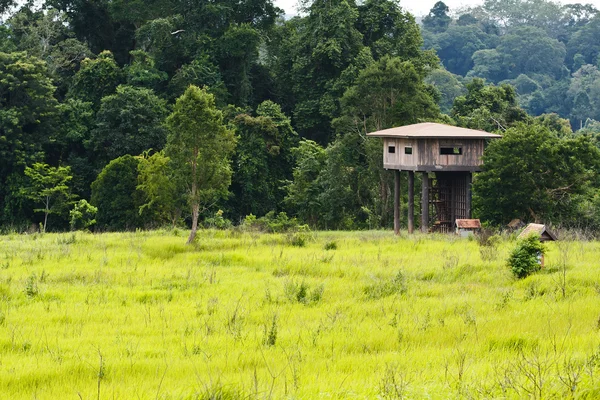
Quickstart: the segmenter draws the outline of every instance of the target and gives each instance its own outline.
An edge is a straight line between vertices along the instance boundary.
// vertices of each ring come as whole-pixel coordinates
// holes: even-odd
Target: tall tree
[[[448,6],[442,1],[439,1],[434,4],[428,15],[423,18],[423,26],[430,31],[438,33],[446,30],[451,22],[451,18],[448,14],[449,10]]]
[[[192,229],[187,243],[191,244],[194,240],[197,232],[200,207],[206,207],[219,198],[224,197],[231,182],[231,175],[230,158],[235,146],[235,139],[232,131],[224,125],[222,112],[215,107],[214,96],[205,90],[191,85],[182,96],[177,100],[173,112],[167,119],[169,134],[165,151],[167,156],[172,160],[175,173],[180,177],[180,181],[185,183],[185,187],[188,203],[192,212]]]
[[[91,204],[99,209],[96,216],[98,230],[131,230],[144,226],[139,210],[143,203],[143,193],[137,189],[138,181],[138,169],[139,159],[130,155],[126,155],[113,160],[105,166],[92,184]]]
[[[282,112],[278,104],[267,101],[259,105],[255,117],[245,114],[240,114],[233,120],[238,138],[238,143],[233,161],[232,191],[233,195],[229,203],[235,216],[240,219],[249,214],[262,216],[271,211],[281,211],[285,192],[283,188],[284,184],[292,178],[293,157],[291,151],[297,144],[297,134],[292,128],[289,120]]]
[[[492,141],[485,151],[483,158],[483,171],[475,177],[473,186],[474,194],[474,207],[478,217],[498,224],[507,222],[514,218],[518,218],[535,222],[555,222],[572,223],[577,213],[579,196],[586,193],[597,173],[600,166],[600,152],[588,137],[580,136],[574,139],[561,139],[547,128],[537,124],[520,124],[505,132],[501,140]]]
[[[519,122],[525,121],[529,118],[525,111],[518,106],[517,101],[517,95],[514,87],[505,84],[500,86],[486,85],[482,79],[473,79],[466,87],[468,92],[463,96],[457,97],[452,108],[451,115],[460,126],[492,132],[498,130],[502,131],[514,125]]]
[[[111,52],[107,51],[103,51],[94,59],[85,58],[81,63],[81,68],[75,75],[70,92],[70,96],[92,103],[97,110],[100,107],[101,99],[106,96],[113,94],[117,87],[123,81],[123,75]]]
[[[160,150],[165,146],[167,132],[163,122],[168,114],[166,102],[155,95],[153,90],[122,85],[118,87],[115,94],[104,97],[96,117],[96,128],[92,132],[89,144],[96,153],[96,157],[102,165],[111,160],[126,154],[137,155],[148,149]]]
[[[15,195],[22,184],[24,167],[43,160],[43,148],[49,143],[54,132],[57,102],[53,95],[55,88],[48,73],[46,64],[37,58],[29,56],[25,53],[0,53],[0,208],[0,220],[6,223],[17,223],[21,212],[19,196]]]

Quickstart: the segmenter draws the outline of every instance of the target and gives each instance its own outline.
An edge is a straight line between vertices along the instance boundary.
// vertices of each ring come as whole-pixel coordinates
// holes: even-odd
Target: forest
[[[514,218],[594,231],[600,228],[600,57],[600,14],[591,4],[561,4],[544,0],[487,0],[479,7],[452,11],[441,1],[420,22],[393,0],[317,0],[303,3],[300,15],[287,20],[271,0],[195,2],[179,0],[50,0],[23,4],[10,0],[0,0],[0,205],[0,231],[62,231],[73,229],[112,231],[177,226],[225,227],[256,219],[274,223],[296,221],[316,229],[365,229],[391,226],[393,176],[382,168],[381,141],[366,138],[366,132],[425,121],[438,122],[503,134],[503,139],[489,144],[485,154],[483,171],[474,178],[474,215],[491,225],[500,226]]]

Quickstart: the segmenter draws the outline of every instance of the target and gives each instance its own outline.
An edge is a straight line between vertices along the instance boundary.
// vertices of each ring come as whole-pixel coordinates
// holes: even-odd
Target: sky
[[[403,9],[407,10],[417,17],[427,15],[429,11],[438,0],[400,0],[400,4]],[[443,0],[446,5],[450,8],[451,13],[461,8],[476,6],[482,4],[484,0]],[[286,15],[296,15],[297,13],[296,8],[297,0],[274,0],[275,4],[279,7],[285,10]],[[563,4],[576,3],[592,3],[596,8],[600,9],[600,0],[564,0],[558,2]]]

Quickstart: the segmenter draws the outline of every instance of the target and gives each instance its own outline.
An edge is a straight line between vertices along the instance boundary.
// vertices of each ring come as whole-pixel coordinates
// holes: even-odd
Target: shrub
[[[243,227],[247,229],[259,230],[260,231],[272,233],[280,233],[298,230],[300,226],[296,218],[289,218],[285,212],[281,212],[276,215],[274,211],[269,211],[265,216],[258,218],[252,214],[246,216],[243,223]]]
[[[519,241],[509,257],[508,261],[508,265],[511,269],[513,274],[519,279],[524,278],[541,269],[540,257],[544,254],[545,250],[544,245],[540,241],[538,236],[534,234],[527,237]]]
[[[291,245],[297,247],[303,247],[310,241],[314,239],[308,225],[302,225],[294,232],[288,233],[287,238],[287,242]]]
[[[324,246],[324,250],[337,250],[337,243],[334,241],[328,241]]]
[[[284,293],[287,299],[291,302],[296,302],[307,305],[310,304],[316,304],[322,299],[324,291],[324,285],[322,284],[316,286],[315,288],[311,290],[309,285],[304,282],[298,283],[294,281],[290,280],[284,283]]]
[[[98,210],[98,208],[93,206],[89,204],[86,200],[83,199],[76,203],[75,202],[74,208],[70,212],[70,224],[72,230],[79,230],[88,228],[96,223],[95,217]]]
[[[218,210],[212,217],[206,218],[203,225],[207,228],[224,229],[228,229],[232,227],[232,223],[230,220],[223,217],[223,210]]]
[[[393,278],[385,280],[381,279],[374,283],[365,287],[363,291],[367,298],[372,299],[378,299],[392,295],[397,294],[401,294],[406,293],[407,289],[406,282],[406,278],[402,271],[398,271],[398,272]]]

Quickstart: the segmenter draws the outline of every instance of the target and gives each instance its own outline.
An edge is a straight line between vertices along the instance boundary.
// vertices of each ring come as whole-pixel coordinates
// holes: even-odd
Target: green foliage
[[[55,120],[57,102],[53,95],[55,88],[48,73],[46,64],[37,58],[29,56],[25,53],[0,53],[0,199],[2,210],[0,220],[5,223],[14,223],[18,221],[18,217],[23,215],[19,197],[19,188],[23,183],[23,171],[25,165],[31,165],[42,160],[44,146],[50,143]]]
[[[35,163],[30,167],[25,167],[25,175],[28,179],[28,184],[21,189],[21,194],[35,203],[42,205],[42,208],[37,208],[33,211],[44,213],[44,218],[42,226],[42,232],[46,232],[47,226],[48,214],[64,214],[72,202],[73,196],[70,192],[69,183],[72,178],[70,167],[51,167],[44,163]]]
[[[166,102],[155,95],[151,89],[133,87],[121,85],[117,88],[114,94],[102,98],[101,106],[96,116],[96,128],[92,132],[89,145],[93,148],[98,159],[105,163],[111,160],[126,154],[137,155],[148,149],[160,150],[165,146],[167,132],[164,121],[168,113]]]
[[[213,63],[207,55],[202,55],[195,58],[192,62],[184,65],[176,71],[169,83],[168,91],[172,98],[180,97],[191,84],[199,87],[207,87],[207,90],[215,96],[215,100],[217,104],[225,104],[229,96],[218,67]]]
[[[265,216],[258,218],[252,214],[247,215],[244,220],[242,226],[248,229],[272,233],[281,233],[299,230],[300,224],[296,218],[289,218],[285,212],[281,212],[277,214],[273,211],[269,211]]]
[[[164,72],[160,71],[155,67],[155,63],[151,56],[145,52],[140,50],[135,50],[130,53],[133,59],[132,63],[124,69],[126,76],[128,85],[139,87],[144,87],[150,89],[158,89],[162,83],[168,79],[168,75]]]
[[[192,230],[188,243],[193,241],[196,231],[200,209],[225,196],[231,181],[230,157],[235,147],[235,139],[233,133],[224,125],[221,111],[216,109],[213,96],[205,90],[191,85],[177,101],[172,114],[167,118],[167,125],[170,131],[165,152],[173,164],[173,170],[177,180],[183,185],[192,214]]]
[[[91,102],[96,108],[100,108],[101,99],[114,93],[117,87],[123,81],[122,72],[114,58],[113,54],[109,51],[103,51],[94,59],[87,58],[81,61],[81,66],[79,71],[75,74],[70,92],[70,96],[86,101]]]
[[[76,203],[75,202],[74,208],[69,212],[70,218],[70,222],[71,230],[83,230],[89,228],[96,223],[95,217],[98,211],[98,208],[91,205],[84,199],[83,199]]]
[[[104,168],[92,184],[92,191],[91,204],[98,208],[97,217],[97,228],[101,230],[132,230],[143,225],[139,212],[142,201],[142,193],[137,189],[139,160],[129,154],[113,160]]]
[[[342,101],[344,116],[351,118],[351,128],[362,127],[366,121],[368,131],[383,129],[401,124],[415,123],[424,119],[434,119],[438,117],[439,113],[435,98],[429,87],[423,83],[424,74],[410,61],[403,61],[399,58],[385,57],[370,65],[359,74],[354,84],[345,92]],[[340,124],[342,120],[333,121],[334,125]]]
[[[375,282],[364,287],[363,291],[366,297],[374,300],[379,299],[393,295],[399,295],[404,294],[408,289],[405,274],[400,270],[396,275],[390,278],[379,278],[375,280]]]
[[[307,305],[319,303],[322,298],[324,291],[324,285],[320,284],[311,289],[310,285],[303,281],[299,283],[295,281],[289,280],[284,283],[284,293],[287,299],[291,302],[296,302]]]
[[[579,195],[584,194],[594,181],[600,155],[588,136],[562,139],[545,127],[536,124],[528,125],[523,124],[505,131],[502,139],[490,143],[483,156],[483,171],[475,177],[473,186],[474,194],[473,202],[477,215],[481,218],[499,224],[504,224],[515,218],[538,221],[561,221],[565,224],[576,222],[578,203],[581,199]]]
[[[218,210],[214,215],[205,219],[203,224],[206,228],[223,229],[228,229],[233,226],[231,221],[223,217],[223,210]]]
[[[525,111],[518,107],[516,93],[513,87],[508,85],[492,86],[494,85],[486,85],[482,79],[474,79],[466,86],[468,94],[456,98],[452,110],[451,114],[460,126],[492,132],[498,130],[504,130],[512,126],[519,122],[528,120],[528,116]]]
[[[145,203],[141,205],[139,213],[146,218],[154,219],[158,224],[169,223],[174,227],[177,225],[181,217],[183,208],[186,206],[185,195],[178,190],[182,185],[177,179],[169,158],[165,156],[164,151],[160,151],[150,155],[147,151],[138,157],[139,162],[138,167],[138,182],[137,189],[143,192]]]
[[[541,269],[541,262],[540,257],[543,257],[546,250],[543,244],[541,243],[537,234],[533,234],[518,241],[517,245],[512,251],[507,261],[507,263],[515,277],[520,279],[524,278]]]
[[[257,117],[252,117],[246,114],[238,114],[233,121],[236,131],[238,144],[233,159],[233,173],[231,190],[233,194],[230,204],[235,216],[239,218],[249,214],[264,215],[270,211],[282,210],[285,192],[283,188],[284,182],[289,180],[292,176],[292,167],[293,163],[292,148],[297,145],[297,135],[291,126],[291,122],[282,112],[279,105],[267,100],[258,106]]]
[[[451,21],[451,17],[448,15],[449,9],[447,5],[443,1],[439,1],[434,4],[428,15],[423,18],[423,26],[427,29],[434,32],[442,32],[446,30]]]
[[[456,98],[466,93],[466,89],[459,76],[453,74],[443,69],[437,69],[428,74],[424,81],[425,83],[433,86],[440,93],[439,104],[441,113],[449,113]]]

